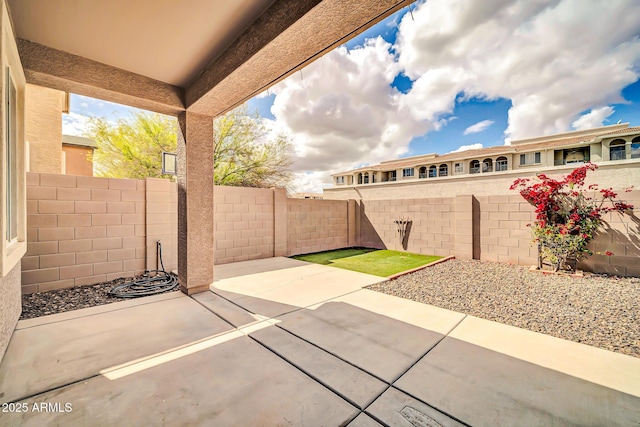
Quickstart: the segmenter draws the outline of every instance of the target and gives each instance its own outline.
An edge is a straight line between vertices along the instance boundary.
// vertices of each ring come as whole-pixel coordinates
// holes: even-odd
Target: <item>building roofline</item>
[[[67,145],[80,146],[92,148],[97,148],[97,143],[93,140],[89,138],[72,135],[66,135],[62,134],[62,144]]]
[[[549,141],[571,137],[586,136],[603,133],[607,131],[616,131],[628,128],[630,123],[622,123],[618,124],[598,127],[585,130],[567,132],[542,136],[535,137],[511,141],[511,145],[514,146],[525,144]]]
[[[430,154],[415,156],[385,161],[377,164],[331,174],[332,177],[370,171],[388,171],[405,167],[414,167],[421,166],[420,160],[431,160],[444,162],[462,160],[469,160],[473,157],[481,157],[485,155],[497,155],[518,154],[532,150],[541,150],[570,148],[582,144],[599,142],[604,138],[629,135],[640,132],[640,127],[629,127],[629,123],[615,124],[581,131],[575,131],[513,141],[510,145],[497,146],[447,153],[442,155]]]

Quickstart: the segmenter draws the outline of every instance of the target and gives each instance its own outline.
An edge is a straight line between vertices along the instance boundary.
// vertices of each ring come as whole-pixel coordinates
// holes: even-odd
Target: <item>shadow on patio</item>
[[[141,425],[377,425],[633,425],[640,417],[640,360],[360,288],[381,278],[283,258],[276,258],[215,267],[220,279],[212,285],[212,291],[192,296],[169,294],[25,321],[21,321],[0,368],[1,401],[16,403],[29,409],[26,413],[0,415],[1,424],[45,425],[57,422],[72,425],[87,423]],[[39,413],[32,409],[44,403],[52,404]],[[73,410],[64,412],[65,403],[70,403]]]

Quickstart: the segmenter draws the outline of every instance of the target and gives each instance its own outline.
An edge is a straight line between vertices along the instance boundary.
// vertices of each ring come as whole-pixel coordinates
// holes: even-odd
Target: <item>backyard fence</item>
[[[531,244],[530,230],[525,225],[534,221],[533,208],[518,195],[445,197],[393,200],[320,200],[287,198],[284,189],[263,189],[216,186],[214,190],[214,261],[218,264],[280,256],[287,256],[354,246],[395,249],[418,253],[528,265],[537,264],[537,248]],[[177,185],[167,180],[157,179],[133,180],[31,173],[27,174],[28,248],[22,263],[22,291],[27,293],[92,284],[157,268],[156,241],[162,242],[165,267],[174,271],[177,267]],[[640,222],[637,216],[607,215],[607,229],[596,238],[592,245],[594,252],[612,251],[615,256],[595,255],[578,266],[586,270],[623,275],[640,276]],[[640,207],[640,191],[623,194],[630,203]],[[396,222],[399,218],[409,222],[400,241]]]

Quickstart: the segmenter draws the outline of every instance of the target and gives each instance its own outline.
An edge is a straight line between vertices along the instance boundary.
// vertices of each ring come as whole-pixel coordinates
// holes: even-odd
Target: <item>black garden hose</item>
[[[145,271],[141,278],[133,281],[126,282],[111,289],[108,293],[108,295],[121,298],[133,298],[158,294],[178,287],[178,279],[176,275],[170,272],[165,271],[162,256],[162,249],[161,242],[157,241],[157,250],[162,270],[153,270]]]

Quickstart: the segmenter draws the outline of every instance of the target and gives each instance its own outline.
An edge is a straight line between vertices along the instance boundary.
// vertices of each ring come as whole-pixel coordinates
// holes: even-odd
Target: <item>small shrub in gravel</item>
[[[373,285],[370,289],[471,315],[632,356],[640,357],[640,310],[637,305],[640,300],[640,278],[629,278],[585,273],[585,277],[577,278],[529,271],[527,267],[507,264],[464,260],[451,260],[393,280]]]

